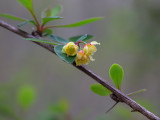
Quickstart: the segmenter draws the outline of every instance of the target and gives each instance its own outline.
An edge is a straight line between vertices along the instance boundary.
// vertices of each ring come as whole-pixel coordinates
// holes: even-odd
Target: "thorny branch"
[[[75,63],[71,64],[76,68],[78,69],[95,80],[96,81],[108,89],[112,92],[112,95],[110,96],[114,101],[118,102],[122,102],[126,104],[132,108],[132,111],[135,111],[140,113],[147,117],[148,119],[153,120],[160,120],[160,118],[149,111],[140,105],[123,93],[117,89],[113,87],[102,78],[93,72],[89,69],[84,66],[76,66],[76,64]],[[20,36],[24,38],[37,38],[37,36],[34,36],[24,31],[13,26],[8,24],[5,22],[1,20],[0,21],[0,26]],[[46,44],[35,42],[33,42],[44,48],[55,54],[54,47],[54,46]],[[40,38],[39,36],[38,38]]]

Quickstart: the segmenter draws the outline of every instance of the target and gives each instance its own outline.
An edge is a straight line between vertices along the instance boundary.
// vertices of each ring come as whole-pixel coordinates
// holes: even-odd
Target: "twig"
[[[149,111],[140,105],[123,93],[117,89],[113,87],[102,78],[101,77],[97,75],[89,69],[84,66],[76,66],[76,64],[75,63],[71,64],[76,68],[78,69],[95,80],[96,81],[111,91],[116,98],[118,100],[116,100],[111,97],[111,98],[117,102],[118,101],[122,102],[126,104],[132,108],[134,110],[135,110],[140,113],[147,117],[148,119],[153,120],[160,120],[160,118]],[[23,31],[13,26],[8,24],[5,22],[1,20],[0,21],[0,26],[6,29],[7,29],[12,32],[15,33],[20,36],[26,38],[37,38],[37,36],[34,36]],[[34,42],[35,43],[44,48],[55,54],[54,50],[54,46],[46,44]]]

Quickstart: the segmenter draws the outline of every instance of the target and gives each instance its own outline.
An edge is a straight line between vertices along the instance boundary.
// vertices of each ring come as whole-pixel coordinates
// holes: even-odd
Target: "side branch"
[[[113,100],[117,102],[117,101],[122,102],[126,104],[132,108],[134,112],[135,111],[136,111],[142,114],[148,118],[148,119],[153,120],[160,120],[160,118],[149,111],[140,105],[123,93],[117,89],[113,87],[102,78],[101,77],[97,75],[89,69],[84,66],[76,66],[76,64],[75,63],[71,64],[76,68],[78,69],[95,80],[96,81],[108,89],[113,93],[111,97]],[[0,26],[14,33],[15,33],[20,36],[26,38],[39,38],[39,36],[34,36],[13,26],[8,24],[5,22],[1,20],[0,21]],[[35,43],[44,48],[55,54],[54,50],[54,46],[46,44],[34,42]]]

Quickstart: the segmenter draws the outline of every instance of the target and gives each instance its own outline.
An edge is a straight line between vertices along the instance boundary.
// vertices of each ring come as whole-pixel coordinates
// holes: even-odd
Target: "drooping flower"
[[[76,64],[76,66],[84,65],[88,64],[90,60],[89,57],[90,56],[87,56],[85,52],[82,50],[78,52],[75,60]]]
[[[67,54],[69,56],[75,56],[77,54],[78,50],[78,46],[77,45],[76,46],[74,42],[70,42],[68,43],[63,47],[62,52]]]
[[[95,45],[99,44],[97,45],[99,45],[101,44],[95,41],[90,42],[92,43],[88,43],[83,47],[83,51],[88,55],[90,55],[88,56],[95,54],[93,53],[97,51],[97,49]]]
[[[96,46],[94,45],[99,45],[101,44],[95,41],[90,42],[92,43],[88,43],[83,47],[83,51],[87,54],[85,55],[89,56],[91,61],[95,61],[94,60],[92,57],[92,56],[97,50]]]

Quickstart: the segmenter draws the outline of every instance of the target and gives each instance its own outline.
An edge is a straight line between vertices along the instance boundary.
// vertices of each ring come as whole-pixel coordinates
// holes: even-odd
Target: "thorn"
[[[112,110],[118,103],[117,101],[114,105],[105,112],[106,114]]]
[[[127,95],[127,96],[131,96],[139,93],[147,91],[146,89],[142,89],[128,94]]]

